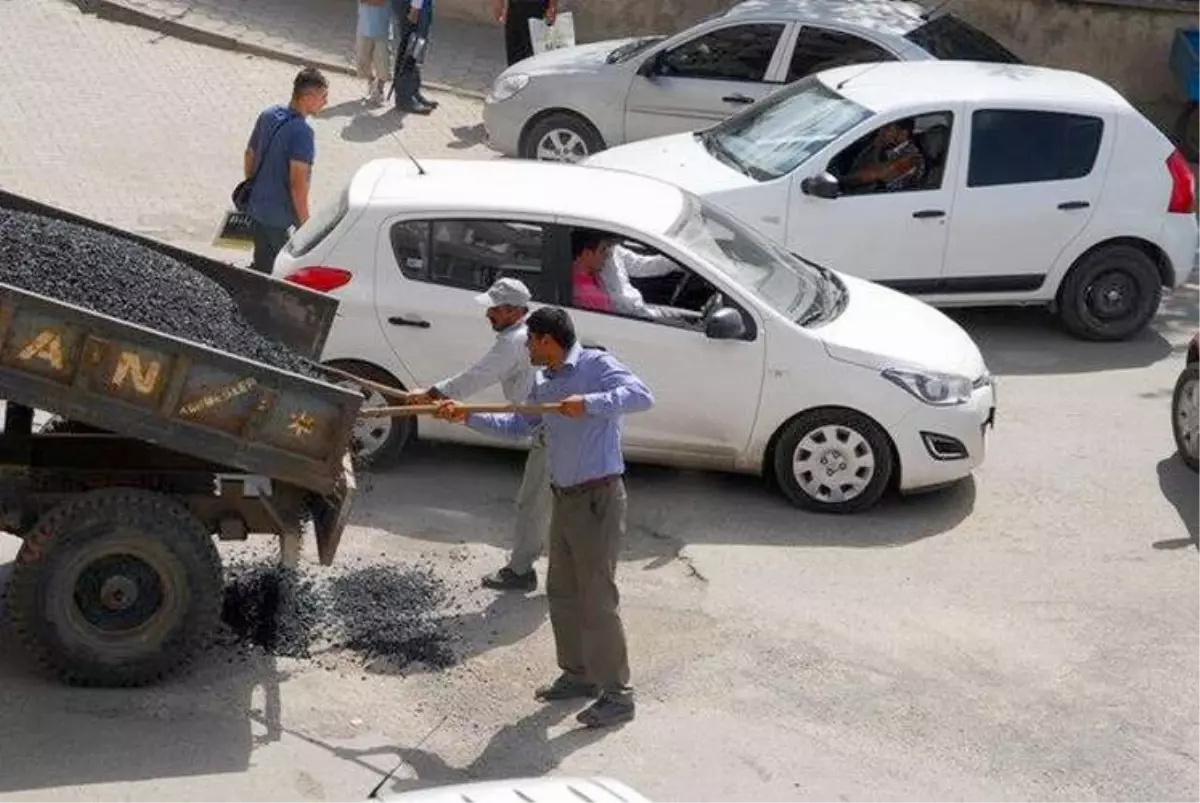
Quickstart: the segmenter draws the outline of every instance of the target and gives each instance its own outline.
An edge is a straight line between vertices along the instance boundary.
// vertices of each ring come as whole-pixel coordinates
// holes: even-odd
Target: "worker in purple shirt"
[[[536,310],[526,320],[527,346],[532,364],[541,367],[530,395],[531,403],[559,403],[559,413],[542,416],[521,413],[468,415],[457,401],[443,401],[437,417],[461,423],[481,432],[523,439],[538,425],[544,426],[553,499],[549,538],[547,594],[561,675],[552,683],[537,690],[534,696],[544,701],[599,697],[576,718],[587,727],[611,726],[633,719],[635,711],[624,628],[620,616],[615,574],[627,511],[621,438],[621,416],[651,409],[654,399],[648,387],[626,367],[605,351],[580,347],[570,316],[563,309],[547,307]]]

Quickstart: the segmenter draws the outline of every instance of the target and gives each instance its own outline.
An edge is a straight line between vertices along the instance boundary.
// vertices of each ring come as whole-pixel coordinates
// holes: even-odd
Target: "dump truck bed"
[[[220,464],[292,484],[326,496],[339,497],[354,485],[347,457],[352,429],[363,397],[352,391],[8,285],[0,283],[0,398]],[[337,299],[146,238],[7,192],[0,192],[0,207],[37,214],[95,229],[169,256],[198,271],[224,287],[254,329],[305,357],[318,359],[336,313]]]

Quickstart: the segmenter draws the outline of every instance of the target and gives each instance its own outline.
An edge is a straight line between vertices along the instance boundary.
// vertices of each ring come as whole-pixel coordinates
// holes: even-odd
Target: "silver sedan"
[[[654,36],[605,41],[542,53],[511,66],[496,79],[485,103],[484,118],[490,146],[508,156],[573,162],[608,147],[652,137],[706,128],[777,88],[829,67],[855,63],[936,58],[1018,63],[1017,57],[986,35],[948,14],[927,20],[919,4],[900,0],[749,0],[671,37]]]

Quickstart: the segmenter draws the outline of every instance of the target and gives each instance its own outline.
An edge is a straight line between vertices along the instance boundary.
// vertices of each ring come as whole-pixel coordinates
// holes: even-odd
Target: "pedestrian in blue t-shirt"
[[[302,225],[309,219],[309,191],[312,167],[315,157],[315,140],[313,131],[305,118],[318,112],[325,106],[328,96],[328,81],[316,68],[308,67],[300,71],[294,80],[292,97],[288,105],[273,105],[260,114],[250,136],[244,156],[244,171],[247,179],[254,177],[246,211],[253,221],[254,253],[253,269],[268,274],[272,272],[276,256],[289,239],[289,227]]]

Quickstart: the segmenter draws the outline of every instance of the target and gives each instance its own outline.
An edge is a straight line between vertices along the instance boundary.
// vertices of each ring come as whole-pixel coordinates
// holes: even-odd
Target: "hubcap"
[[[358,455],[369,460],[386,443],[392,432],[393,418],[364,418],[357,419],[352,434],[354,449]],[[364,407],[377,407],[386,406],[388,402],[382,394],[373,390],[368,392]],[[357,390],[361,387],[350,381],[338,383],[348,388]]]
[[[1135,307],[1138,297],[1138,291],[1136,285],[1129,274],[1121,270],[1112,270],[1099,275],[1087,290],[1086,301],[1089,310],[1098,318],[1105,320],[1121,319],[1129,315]]]
[[[853,500],[865,490],[875,473],[875,455],[865,438],[853,429],[839,425],[827,425],[813,430],[804,436],[796,447],[793,458],[793,471],[797,482],[809,496],[819,501],[830,503],[841,503]]]
[[[539,141],[536,148],[536,159],[544,161],[577,162],[588,156],[588,148],[582,137],[570,129],[553,129],[545,134]]]
[[[1198,401],[1197,381],[1192,379],[1185,384],[1181,394],[1180,403],[1175,412],[1175,426],[1188,456],[1194,457],[1198,456],[1198,441],[1200,437],[1200,405]]]
[[[150,621],[162,606],[164,595],[161,579],[153,567],[138,557],[126,554],[104,556],[88,564],[79,575],[75,584],[74,599],[80,613],[90,625],[109,634],[137,629]]]

